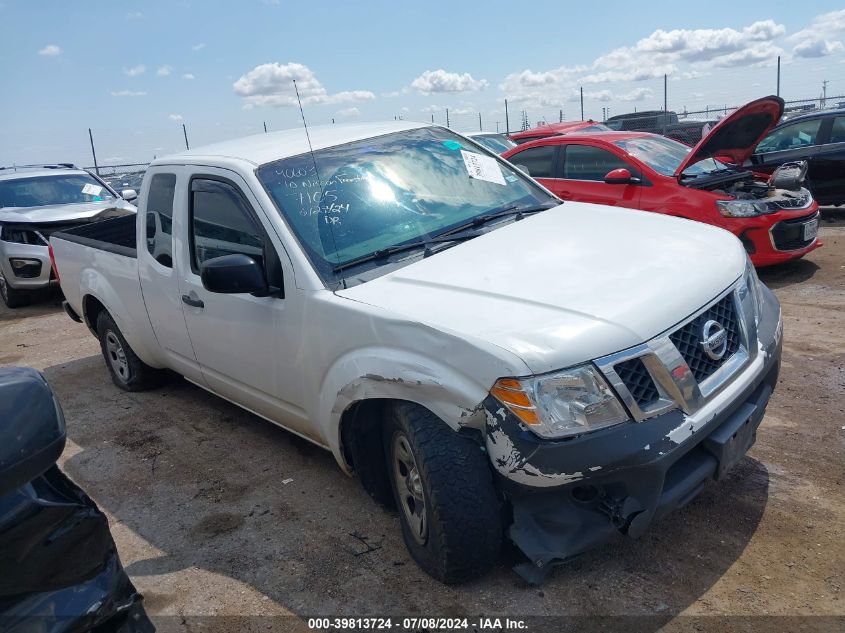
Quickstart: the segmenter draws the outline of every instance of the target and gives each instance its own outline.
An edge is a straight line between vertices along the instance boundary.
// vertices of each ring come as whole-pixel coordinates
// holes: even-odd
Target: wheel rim
[[[113,371],[120,377],[122,381],[127,382],[129,378],[129,367],[125,352],[120,342],[115,333],[109,330],[105,335],[107,359]]]
[[[424,544],[427,537],[427,525],[425,497],[420,473],[408,440],[404,434],[399,433],[394,437],[392,455],[393,466],[392,470],[401,507],[415,541],[420,544]]]

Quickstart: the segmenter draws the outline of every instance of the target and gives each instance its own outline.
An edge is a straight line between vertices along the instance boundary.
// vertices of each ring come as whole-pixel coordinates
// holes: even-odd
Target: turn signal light
[[[516,416],[524,423],[530,425],[539,425],[540,423],[536,410],[527,394],[518,380],[507,378],[503,378],[498,380],[490,390],[490,394],[503,404]]]

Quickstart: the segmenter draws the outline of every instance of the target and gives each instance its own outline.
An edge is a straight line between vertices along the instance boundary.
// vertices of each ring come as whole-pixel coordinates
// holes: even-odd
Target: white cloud
[[[476,91],[483,90],[489,83],[483,79],[476,80],[468,73],[459,74],[446,71],[442,69],[432,71],[427,70],[411,82],[410,87],[423,94],[457,92]]]
[[[690,79],[704,76],[719,68],[747,66],[759,66],[771,63],[784,51],[775,44],[785,33],[785,27],[770,19],[755,22],[743,28],[689,29],[657,30],[628,46],[619,47],[597,57],[587,64],[560,67],[544,70],[528,69],[506,76],[499,87],[506,98],[533,108],[558,107],[565,101],[580,100],[579,87],[585,87],[585,98],[603,101],[641,101],[652,97],[651,91],[646,89],[627,89],[626,83],[662,79],[664,74],[672,78]]]
[[[244,99],[244,108],[249,109],[254,107],[267,106],[281,107],[286,106],[297,106],[297,101],[293,81],[295,80],[303,104],[332,104],[353,101],[373,100],[375,96],[372,92],[363,90],[343,91],[331,94],[317,79],[313,72],[306,66],[296,63],[281,64],[276,62],[259,65],[243,75],[233,84],[233,91]]]
[[[475,114],[477,111],[471,106],[464,106],[466,107],[461,107],[450,109],[450,114],[459,115],[464,115]]]
[[[351,118],[358,118],[361,114],[360,110],[356,107],[352,107],[348,108],[337,111],[336,115],[340,117]]]
[[[815,58],[829,55],[839,51],[843,50],[843,44],[839,41],[833,41],[820,39],[809,40],[799,43],[793,48],[793,52],[796,57],[811,58]]]
[[[206,43],[200,43],[196,44],[191,47],[193,51],[199,51],[205,48],[206,47]]]
[[[440,112],[445,110],[445,106],[435,105],[430,105],[425,107],[421,108],[421,111],[427,113],[433,113]]]
[[[144,91],[133,91],[124,89],[119,91],[111,91],[110,95],[114,97],[132,97],[145,96],[147,93]]]
[[[178,114],[169,114],[168,119],[172,120],[173,121],[179,122],[183,121],[183,119],[182,115]]]
[[[146,68],[144,64],[140,64],[130,68],[123,68],[124,74],[130,77],[140,76],[146,72]]]
[[[169,65],[163,65],[158,68],[156,72],[156,76],[169,76],[172,72],[173,68]]]
[[[182,75],[182,78],[185,80],[191,80],[195,79],[195,76],[192,74],[190,73],[186,73]]]
[[[139,19],[143,16],[142,12],[138,11],[133,11],[135,12],[127,12],[126,17],[128,19],[132,20]]]
[[[44,47],[38,51],[38,54],[42,56],[57,56],[62,53],[62,49],[57,45],[53,44],[49,44]]]
[[[794,44],[793,53],[796,57],[811,58],[825,56],[843,50],[843,44],[838,38],[845,34],[845,8],[816,16],[809,27],[798,31],[786,39]]]

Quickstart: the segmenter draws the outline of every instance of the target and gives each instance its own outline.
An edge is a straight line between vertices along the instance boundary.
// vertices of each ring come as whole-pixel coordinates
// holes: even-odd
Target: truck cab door
[[[139,276],[145,305],[156,338],[172,369],[196,382],[202,382],[203,378],[191,345],[182,308],[179,277],[174,260],[174,226],[179,229],[180,218],[174,219],[174,211],[184,204],[184,186],[180,186],[183,167],[153,167],[147,176],[145,184],[147,189],[138,212],[141,216],[138,226],[137,252]]]
[[[182,239],[181,300],[190,338],[206,384],[215,392],[274,422],[319,441],[304,412],[303,373],[298,365],[301,359],[302,297],[296,290],[290,260],[252,192],[242,178],[230,170],[195,166],[186,188],[187,220]],[[200,274],[204,261],[231,254],[244,254],[259,262],[273,291],[267,296],[239,293],[226,294],[210,292],[203,286]]]

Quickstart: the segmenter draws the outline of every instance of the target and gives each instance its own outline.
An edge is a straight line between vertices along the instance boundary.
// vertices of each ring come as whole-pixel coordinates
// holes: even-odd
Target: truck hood
[[[338,294],[468,338],[480,338],[520,357],[532,373],[543,373],[580,363],[637,345],[664,331],[702,307],[742,275],[747,257],[740,243],[731,233],[705,224],[644,212],[576,202],[568,203],[512,223]]]
[[[4,223],[27,224],[39,224],[62,223],[78,220],[95,219],[104,219],[136,212],[136,208],[128,202],[119,199],[108,201],[61,205],[54,205],[35,207],[8,207],[0,208],[0,222]]]
[[[690,165],[711,157],[722,158],[734,164],[741,164],[750,157],[759,143],[780,120],[784,110],[784,100],[776,96],[768,96],[748,103],[720,121],[696,144],[675,171],[675,177],[679,177]]]

